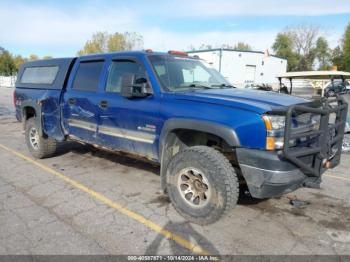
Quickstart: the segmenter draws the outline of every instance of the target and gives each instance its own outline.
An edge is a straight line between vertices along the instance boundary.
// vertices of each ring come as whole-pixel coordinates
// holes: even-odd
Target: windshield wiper
[[[211,87],[215,87],[226,88],[237,88],[235,86],[228,84],[223,83],[221,84],[215,84],[211,85]]]
[[[200,89],[213,89],[213,87],[211,86],[202,85],[198,84],[192,84],[185,86],[181,86],[181,88],[192,88],[193,90]]]

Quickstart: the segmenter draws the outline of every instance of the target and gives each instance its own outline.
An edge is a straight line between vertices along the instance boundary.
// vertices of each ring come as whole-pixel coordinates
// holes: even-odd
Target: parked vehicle
[[[350,92],[350,85],[348,81],[344,80],[345,81],[341,80],[337,79],[338,80],[331,81],[327,84],[326,84],[324,93],[326,97],[332,97]]]
[[[340,97],[330,101],[305,99],[273,92],[235,89],[218,73],[207,67],[200,59],[188,57],[186,53],[176,52],[160,53],[149,51],[122,52],[28,62],[23,65],[19,72],[14,97],[17,119],[23,122],[27,146],[34,157],[43,158],[53,156],[62,141],[75,140],[100,147],[142,156],[160,164],[160,177],[162,188],[169,196],[176,210],[188,220],[200,224],[208,224],[216,221],[236,205],[241,185],[246,185],[254,198],[266,198],[278,196],[303,186],[318,187],[321,181],[321,176],[327,169],[338,165],[340,160],[347,105]],[[330,114],[337,116],[329,122]]]

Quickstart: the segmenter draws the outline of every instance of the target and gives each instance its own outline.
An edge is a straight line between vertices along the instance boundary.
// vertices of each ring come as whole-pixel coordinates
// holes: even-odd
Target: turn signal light
[[[266,150],[274,150],[275,148],[275,138],[273,137],[266,137]]]

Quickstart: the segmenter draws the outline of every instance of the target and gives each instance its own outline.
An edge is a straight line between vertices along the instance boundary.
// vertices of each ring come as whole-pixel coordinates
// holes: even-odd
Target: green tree
[[[109,37],[107,32],[97,32],[93,34],[91,39],[87,41],[82,49],[78,51],[78,55],[92,54],[95,53],[102,53],[107,51],[107,45],[108,37]]]
[[[291,38],[289,34],[285,33],[279,33],[276,38],[274,43],[272,47],[276,55],[283,58],[287,59],[288,63],[287,70],[289,71],[293,71],[298,70],[299,60],[299,56],[293,51],[294,47],[293,39]]]
[[[16,57],[15,55],[13,59],[17,73],[20,67],[24,62],[28,61],[28,59],[26,58],[24,58],[20,55],[16,55]]]
[[[251,51],[252,49],[250,45],[246,43],[243,42],[239,42],[232,48],[239,51]]]
[[[333,66],[336,66],[337,70],[345,70],[344,67],[344,56],[342,48],[340,46],[336,46],[331,52],[331,59],[330,57]]]
[[[344,34],[342,43],[343,47],[343,62],[344,70],[345,70],[350,72],[350,22],[347,26]]]
[[[6,50],[4,48],[0,48],[0,75],[8,76],[13,75],[16,71],[16,67],[14,63],[12,55]]]
[[[114,52],[113,51],[125,50],[126,48],[126,40],[123,34],[116,32],[108,37],[107,43],[108,51]]]
[[[323,37],[319,37],[316,42],[316,46],[313,52],[315,55],[318,61],[319,65],[319,70],[325,70],[329,69],[330,65],[331,53],[328,45],[328,41]]]
[[[49,55],[46,55],[41,58],[43,59],[52,59],[53,57]]]
[[[83,55],[88,54],[110,52],[123,50],[142,49],[143,47],[143,40],[142,36],[134,32],[129,32],[109,34],[106,32],[96,32],[91,39],[87,41],[82,49],[78,51],[77,55]]]

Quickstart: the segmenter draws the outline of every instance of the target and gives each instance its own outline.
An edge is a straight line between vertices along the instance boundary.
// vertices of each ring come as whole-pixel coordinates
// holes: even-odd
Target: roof
[[[145,50],[120,50],[122,51],[117,51],[102,53],[98,53],[81,55],[80,58],[81,59],[88,59],[92,58],[95,59],[104,58],[108,56],[119,55],[126,55],[124,56],[133,55],[166,55],[169,53],[165,52],[161,52],[153,51],[149,52]]]
[[[325,80],[333,78],[342,78],[342,77],[346,78],[350,78],[350,74],[349,72],[339,71],[301,71],[297,72],[287,72],[276,77],[279,78],[285,78],[304,79],[317,79],[321,80],[323,79]]]
[[[264,54],[266,53],[262,51],[246,50],[241,50],[225,48],[214,48],[210,49],[205,49],[197,50],[185,51],[188,53],[199,53],[204,52],[221,51],[228,51],[244,53],[253,53],[260,54]],[[268,56],[275,57],[281,59],[286,60],[285,58],[278,56],[274,55],[270,55]]]

